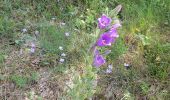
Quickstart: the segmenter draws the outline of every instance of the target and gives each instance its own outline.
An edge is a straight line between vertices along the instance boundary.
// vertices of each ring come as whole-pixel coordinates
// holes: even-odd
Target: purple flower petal
[[[101,55],[95,55],[93,63],[93,66],[98,67],[102,66],[105,62],[105,60],[103,56]]]
[[[102,15],[101,18],[98,18],[98,25],[100,29],[104,29],[109,26],[111,22],[111,18],[107,17],[106,15]]]
[[[102,34],[101,35],[97,42],[97,45],[101,47],[104,46],[111,46],[111,42],[112,44],[113,39],[110,34],[108,34],[107,32]]]
[[[112,39],[112,43],[114,43],[117,37],[118,39],[119,36],[116,29],[113,29],[111,30],[107,33],[111,35],[110,36]]]
[[[111,37],[115,38],[119,37],[119,36],[116,29],[113,29],[108,32],[111,36]]]
[[[101,65],[105,64],[106,61],[105,61],[104,57],[100,54],[98,50],[96,49],[94,53],[94,55],[93,66],[98,67],[103,66]]]

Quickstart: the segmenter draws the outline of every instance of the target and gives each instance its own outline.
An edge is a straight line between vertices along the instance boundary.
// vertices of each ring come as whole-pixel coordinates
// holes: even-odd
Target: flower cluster
[[[106,73],[111,73],[112,71],[113,66],[112,65],[108,65],[108,68],[106,69]]]
[[[61,57],[59,61],[60,63],[64,63],[65,59],[62,57],[66,57],[66,54],[65,53],[61,53],[60,57],[61,55]],[[62,51],[63,51],[63,47],[61,46],[59,46],[59,50]]]
[[[106,60],[105,61],[104,55],[100,54],[99,50],[97,50],[97,47],[102,47],[111,46],[119,36],[117,30],[117,28],[121,26],[121,25],[118,19],[117,19],[113,21],[113,25],[111,25],[112,21],[112,19],[107,16],[103,14],[99,19],[98,17],[98,26],[101,31],[104,31],[104,33],[100,34],[100,35],[96,42],[93,46],[94,50],[94,57],[93,66],[98,67],[103,66],[101,65],[105,64]],[[108,51],[107,49],[106,53]]]

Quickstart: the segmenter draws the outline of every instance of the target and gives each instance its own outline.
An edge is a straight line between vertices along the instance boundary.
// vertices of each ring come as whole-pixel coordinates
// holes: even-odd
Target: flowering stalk
[[[104,33],[100,34],[98,39],[96,41],[92,46],[90,49],[90,51],[92,51],[94,55],[93,64],[93,66],[98,67],[99,67],[105,64],[106,61],[104,57],[100,53],[97,49],[97,47],[104,47],[111,46],[119,36],[117,32],[117,28],[120,27],[121,27],[121,25],[118,19],[117,19],[113,21],[114,23],[115,24],[111,25],[112,19],[104,14],[99,18],[98,19],[98,27],[101,31],[104,30]],[[111,52],[110,50],[106,50],[104,54],[106,54],[106,55],[110,53]],[[120,5],[116,8],[118,12],[119,10],[120,12],[121,6],[121,5]]]

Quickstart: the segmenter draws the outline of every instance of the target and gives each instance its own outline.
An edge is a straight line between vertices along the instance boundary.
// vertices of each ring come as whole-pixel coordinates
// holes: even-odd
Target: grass
[[[28,80],[27,77],[20,76],[16,75],[15,75],[11,77],[11,80],[15,82],[18,87],[25,87],[27,83]]]
[[[47,97],[40,92],[40,90],[35,90],[35,94],[42,96],[41,99],[52,99],[56,98],[76,100],[82,100],[91,98],[104,99],[122,99],[133,100],[146,98],[150,100],[166,100],[170,97],[168,88],[169,80],[170,63],[169,61],[170,53],[169,34],[170,30],[169,26],[170,20],[170,1],[168,0],[87,0],[57,0],[38,0],[34,1],[30,0],[26,1],[18,0],[2,0],[0,3],[1,12],[0,10],[0,38],[2,42],[0,40],[0,66],[1,70],[0,75],[2,75],[3,80],[0,80],[0,84],[4,85],[4,82],[10,83],[14,83],[17,87],[14,92],[19,91],[29,94],[32,90],[27,89],[27,87],[38,88],[42,80],[47,88],[54,92],[50,87],[54,84],[60,84],[53,89],[58,92],[51,95],[49,91],[47,92]],[[116,41],[112,47],[106,48],[113,51],[106,57],[107,63],[98,70],[91,66],[93,57],[91,53],[88,51],[91,45],[96,41],[99,30],[97,30],[97,19],[104,13],[110,15],[114,15],[113,10],[119,3],[123,7],[121,12],[117,16],[122,22],[122,26],[118,31],[120,36]],[[29,53],[30,45],[32,42],[36,44],[36,53],[32,54]],[[112,74],[106,74],[105,70],[109,64],[113,64]],[[65,59],[64,63],[58,62],[61,58]],[[129,64],[129,68],[124,67],[124,63]],[[66,32],[70,33],[69,37],[64,36]],[[59,46],[63,46],[63,51],[59,50]],[[60,56],[63,52],[67,55],[64,57]],[[25,27],[28,32],[21,32]],[[35,38],[35,31],[40,32]],[[4,80],[5,76],[6,75],[11,78]],[[31,94],[27,97],[32,98],[34,94]],[[61,23],[65,23],[65,25],[61,25]],[[44,89],[42,93],[46,93]],[[35,80],[34,84],[31,83]]]

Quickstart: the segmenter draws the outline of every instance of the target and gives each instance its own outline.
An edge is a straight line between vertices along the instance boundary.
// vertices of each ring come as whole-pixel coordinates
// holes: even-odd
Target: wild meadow
[[[0,100],[169,100],[170,96],[170,13],[170,0],[0,0]]]

